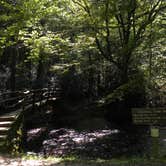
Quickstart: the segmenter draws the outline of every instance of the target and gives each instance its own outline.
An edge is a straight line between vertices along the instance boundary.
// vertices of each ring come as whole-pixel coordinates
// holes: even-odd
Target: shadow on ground
[[[120,131],[117,129],[106,129],[102,130],[84,131],[77,131],[73,129],[69,129],[65,128],[55,129],[47,131],[47,134],[45,134],[46,130],[42,128],[33,129],[28,131],[28,135],[27,139],[29,151],[36,152],[36,153],[46,157],[52,156],[57,157],[64,157],[72,155],[73,156],[78,156],[94,158],[98,158],[109,159],[116,158],[122,156],[136,156],[142,155],[146,147],[140,140],[146,140],[139,138],[140,133],[137,133],[129,135],[130,132]]]

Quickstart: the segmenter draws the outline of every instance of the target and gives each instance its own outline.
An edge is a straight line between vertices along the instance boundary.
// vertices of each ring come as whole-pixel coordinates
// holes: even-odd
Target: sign
[[[165,125],[166,123],[166,108],[133,108],[132,110],[132,114],[133,122],[134,124],[143,125]]]
[[[166,145],[163,140],[165,140],[165,134],[166,132],[161,132],[161,127],[158,126],[165,126],[166,124],[166,108],[134,108],[133,107],[132,112],[133,123],[139,125],[148,125],[152,127],[150,127],[151,145],[151,149],[150,147],[151,153],[151,157],[155,158],[158,157],[163,154],[165,157],[166,151],[161,151],[161,149],[166,149],[165,147]],[[161,145],[162,142],[162,147]],[[164,138],[163,136],[164,134]]]
[[[159,136],[159,129],[155,127],[151,127],[150,131],[151,135],[151,137],[158,138]]]

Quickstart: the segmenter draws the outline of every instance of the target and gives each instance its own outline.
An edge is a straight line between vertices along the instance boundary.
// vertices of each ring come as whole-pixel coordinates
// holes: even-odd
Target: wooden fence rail
[[[48,102],[48,100],[55,100],[59,98],[60,98],[61,89],[59,88],[45,88],[41,89],[30,90],[20,91],[9,92],[1,93],[0,96],[0,115],[20,109],[25,108],[29,105],[31,105],[31,107],[34,107],[37,103],[37,105],[41,105],[44,102]]]

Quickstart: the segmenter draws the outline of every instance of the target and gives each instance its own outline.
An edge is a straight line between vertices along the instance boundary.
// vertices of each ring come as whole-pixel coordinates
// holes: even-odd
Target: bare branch
[[[111,48],[110,43],[110,36],[109,23],[109,14],[108,16],[109,10],[108,11],[109,7],[109,1],[107,0],[106,4],[105,5],[105,9],[106,7],[105,12],[105,18],[106,32],[107,35],[106,36],[107,49],[107,53],[110,54],[111,54],[111,51],[110,46]]]

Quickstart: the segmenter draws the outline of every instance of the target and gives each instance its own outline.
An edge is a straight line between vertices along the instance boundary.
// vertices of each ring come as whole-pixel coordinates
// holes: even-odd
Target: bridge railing
[[[0,114],[2,114],[14,111],[20,109],[24,108],[29,105],[31,105],[33,108],[36,104],[41,106],[42,102],[48,102],[48,100],[53,99],[51,100],[55,100],[59,98],[60,98],[60,94],[61,92],[60,88],[42,88],[44,89],[27,90],[21,91],[7,92],[0,94]]]

